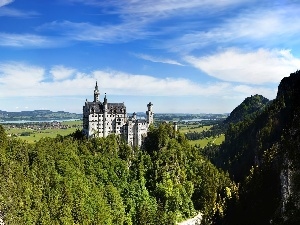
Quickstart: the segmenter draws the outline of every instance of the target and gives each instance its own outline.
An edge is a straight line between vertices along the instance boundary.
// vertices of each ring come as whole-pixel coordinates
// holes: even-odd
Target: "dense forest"
[[[208,147],[203,152],[217,167],[229,172],[230,177],[239,187],[238,200],[233,204],[227,207],[226,216],[218,222],[222,224],[300,224],[300,104],[299,100],[300,92],[300,70],[282,80],[278,88],[278,93],[276,99],[269,103],[264,97],[256,95],[248,98],[232,112],[225,122],[226,131],[225,136],[225,141],[220,147],[216,146]]]
[[[300,70],[281,80],[276,98],[272,102],[260,95],[251,96],[239,105],[222,124],[215,125],[212,136],[225,131],[225,141],[220,146],[210,145],[203,148],[194,147],[189,144],[185,135],[175,131],[172,125],[165,123],[150,128],[142,148],[131,148],[118,136],[111,135],[106,138],[85,139],[79,130],[70,135],[53,138],[44,138],[32,145],[19,139],[7,137],[4,129],[0,125],[0,215],[7,224],[154,224],[175,224],[202,212],[202,224],[242,224],[261,225],[265,224],[286,225],[300,223],[300,106],[298,97],[300,96]]]
[[[232,201],[237,192],[236,187],[227,174],[219,170],[202,155],[200,151],[190,146],[184,136],[174,131],[173,126],[166,124],[161,124],[158,128],[151,127],[143,149],[132,149],[120,137],[112,135],[105,138],[98,138],[87,140],[82,137],[80,131],[66,137],[44,138],[33,144],[29,144],[18,139],[7,138],[4,129],[0,125],[0,177],[1,181],[0,194],[0,210],[6,224],[174,224],[186,218],[191,217],[201,211],[204,223],[210,223],[215,215],[222,216],[228,202]]]

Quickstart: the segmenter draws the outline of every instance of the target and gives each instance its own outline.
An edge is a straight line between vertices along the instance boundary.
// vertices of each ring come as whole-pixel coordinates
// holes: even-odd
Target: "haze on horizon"
[[[300,68],[299,36],[300,32],[300,2],[291,0],[282,1],[234,0],[215,1],[209,0],[161,0],[154,3],[150,0],[107,1],[87,0],[56,0],[44,2],[13,0],[0,0],[0,110],[13,111],[21,111],[43,109],[81,113],[85,99],[92,100],[95,82],[98,81],[101,101],[106,93],[109,102],[124,102],[129,112],[145,111],[147,103],[151,101],[154,105],[154,113],[229,113],[249,95],[259,94],[270,99],[275,98],[280,80]]]

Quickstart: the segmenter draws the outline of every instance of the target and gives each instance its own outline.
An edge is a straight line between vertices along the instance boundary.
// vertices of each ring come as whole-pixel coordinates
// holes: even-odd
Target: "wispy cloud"
[[[34,11],[23,11],[13,8],[9,6],[6,6],[14,2],[14,0],[0,0],[0,17],[5,17],[3,16],[12,17],[23,17],[21,18],[31,17],[39,15],[40,14]]]
[[[119,71],[108,71],[98,70],[87,73],[83,73],[76,69],[66,67],[62,65],[53,67],[48,70],[45,68],[16,62],[0,63],[0,84],[1,92],[0,97],[8,97],[17,96],[21,97],[28,96],[70,96],[74,95],[79,96],[89,96],[96,80],[97,80],[102,93],[106,91],[110,95],[154,96],[217,96],[222,97],[236,95],[255,94],[257,90],[267,94],[274,93],[270,89],[258,86],[244,85],[235,85],[228,82],[220,82],[199,84],[185,78],[159,78],[147,75],[140,75],[124,73]],[[50,76],[54,78],[52,82],[46,82],[46,78]]]
[[[0,0],[0,7],[7,5],[15,1],[13,0]]]
[[[197,10],[202,9],[204,10],[208,8],[212,10],[215,8],[222,8],[227,7],[233,5],[249,2],[249,0],[225,0],[221,1],[203,0],[202,1],[196,0],[163,0],[157,1],[154,5],[152,0],[148,0],[138,1],[134,0],[122,1],[114,0],[108,1],[86,0],[69,0],[70,2],[74,2],[88,4],[98,6],[107,10],[111,13],[115,13],[127,15],[141,15],[164,16],[177,13],[179,10],[183,13],[187,13],[191,10]]]
[[[89,23],[77,23],[69,21],[55,21],[43,25],[38,28],[39,31],[47,30],[51,30],[63,35],[70,40],[81,41],[97,42],[102,43],[110,43],[125,42],[131,40],[140,39],[151,35],[151,32],[144,30],[141,21],[137,22],[133,21],[120,24],[116,25],[96,25]]]
[[[108,1],[84,0],[70,0],[68,2],[92,5],[98,7],[100,12],[104,14],[115,14],[119,22],[111,24],[94,24],[85,22],[57,21],[45,24],[39,28],[56,30],[69,37],[80,41],[89,41],[105,43],[125,42],[140,39],[146,39],[150,37],[162,35],[166,34],[170,35],[169,31],[185,33],[186,24],[184,25],[174,24],[174,21],[170,25],[161,27],[160,21],[170,19],[172,20],[178,17],[183,18],[186,14],[188,17],[197,15],[201,12],[209,13],[234,5],[251,1],[249,0],[229,0],[217,1],[205,0],[201,1],[197,0],[163,0],[155,2],[155,4],[150,0],[138,1],[134,0],[122,1],[114,0]]]
[[[207,74],[224,81],[236,82],[252,84],[277,83],[285,76],[300,68],[300,59],[293,56],[289,50],[274,50],[260,49],[256,51],[248,52],[237,49],[228,49],[212,55],[200,57],[187,56],[185,60],[195,67],[203,71]]]
[[[35,48],[36,47],[41,48],[56,47],[61,45],[63,41],[61,40],[56,39],[56,40],[51,39],[48,37],[32,34],[24,34],[4,33],[0,33],[0,46],[15,47]]]
[[[237,16],[230,17],[223,22],[215,24],[208,28],[185,33],[182,37],[170,42],[167,46],[174,51],[183,51],[188,52],[205,47],[209,45],[225,46],[226,47],[234,45],[242,45],[246,46],[250,43],[255,46],[268,46],[272,47],[282,43],[282,40],[290,40],[294,42],[300,34],[300,24],[295,21],[300,21],[300,7],[288,4],[281,7],[257,7],[257,9],[253,9],[241,10]]]
[[[6,16],[11,17],[20,17],[24,18],[37,16],[41,14],[38,13],[33,11],[22,11],[17,9],[5,7],[2,7],[0,10],[0,17]]]
[[[154,57],[149,55],[143,54],[132,54],[135,56],[142,59],[153,62],[158,63],[170,64],[173,65],[184,66],[184,65],[176,61],[171,59],[167,59],[159,57]]]

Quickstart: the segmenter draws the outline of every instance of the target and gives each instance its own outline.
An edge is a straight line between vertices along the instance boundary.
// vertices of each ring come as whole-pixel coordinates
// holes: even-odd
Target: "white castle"
[[[94,137],[105,137],[111,134],[121,135],[125,139],[129,145],[134,146],[140,147],[144,139],[147,135],[149,125],[153,123],[153,116],[154,114],[152,110],[153,105],[151,102],[147,105],[148,109],[146,112],[146,119],[138,119],[135,113],[130,117],[127,117],[126,106],[122,103],[107,103],[106,93],[103,102],[99,101],[100,91],[99,93],[97,81],[94,92],[94,101],[90,102],[86,101],[83,107],[83,131],[85,135],[89,138]]]

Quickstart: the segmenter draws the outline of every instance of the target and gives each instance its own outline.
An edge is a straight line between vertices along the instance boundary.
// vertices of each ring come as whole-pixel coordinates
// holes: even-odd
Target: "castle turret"
[[[135,112],[134,112],[132,116],[132,119],[135,121],[137,118],[137,116]]]
[[[152,124],[153,122],[153,114],[154,116],[153,109],[153,105],[150,101],[148,105],[147,103],[148,110],[146,112],[147,118],[147,122],[148,124]]]
[[[105,95],[103,105],[104,103],[107,107],[107,103],[106,92]]]
[[[94,93],[94,102],[98,102],[99,101],[99,97],[100,93],[98,88],[97,81],[96,82]]]
[[[175,133],[176,132],[178,131],[178,126],[177,121],[174,121],[173,124]]]

